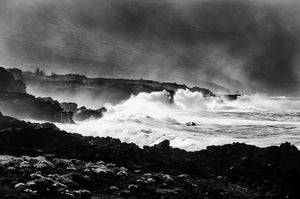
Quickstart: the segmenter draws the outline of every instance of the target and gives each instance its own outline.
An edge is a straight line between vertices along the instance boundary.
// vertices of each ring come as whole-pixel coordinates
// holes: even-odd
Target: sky
[[[300,66],[300,16],[299,12],[300,2],[291,0],[280,1],[274,0],[167,0],[0,0],[0,64],[5,67],[15,67],[32,70],[37,67],[41,68],[47,72],[66,73],[79,73],[94,77],[131,78],[139,78],[182,83],[192,86],[200,86],[205,82],[211,82],[233,90],[239,90],[245,93],[263,92],[272,95],[280,95],[299,96]]]

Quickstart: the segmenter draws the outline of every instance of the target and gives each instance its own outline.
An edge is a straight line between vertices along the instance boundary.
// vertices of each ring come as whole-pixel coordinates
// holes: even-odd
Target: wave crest
[[[86,121],[76,124],[62,125],[58,125],[61,129],[90,136],[99,136],[103,137],[108,136],[118,138],[125,142],[133,142],[141,146],[154,144],[165,139],[171,140],[171,145],[189,150],[198,150],[213,144],[224,144],[238,141],[247,143],[256,144],[260,146],[282,142],[282,136],[291,136],[295,141],[294,133],[299,130],[300,126],[299,114],[300,100],[290,100],[287,98],[270,98],[266,96],[257,94],[249,96],[245,95],[241,96],[235,101],[229,101],[223,100],[219,97],[203,97],[202,93],[185,90],[178,90],[174,95],[174,102],[170,104],[169,93],[166,91],[147,93],[141,93],[115,106],[111,106],[102,119]],[[194,122],[195,126],[186,125],[187,122]]]

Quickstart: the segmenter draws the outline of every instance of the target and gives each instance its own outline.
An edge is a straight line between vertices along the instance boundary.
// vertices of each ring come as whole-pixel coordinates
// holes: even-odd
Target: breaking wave
[[[134,142],[140,146],[156,144],[165,139],[171,140],[171,145],[189,150],[197,150],[202,149],[209,145],[216,145],[237,142],[242,142],[264,146],[276,144],[286,141],[290,141],[300,146],[300,136],[295,132],[299,132],[300,122],[300,100],[283,97],[268,97],[260,94],[240,96],[237,100],[229,101],[220,97],[205,97],[199,92],[192,92],[188,90],[178,90],[174,95],[174,102],[170,104],[170,97],[167,91],[147,93],[141,93],[115,106],[110,106],[108,111],[102,119],[86,121],[76,124],[57,124],[62,129],[90,136],[108,136],[118,138],[126,142]]]

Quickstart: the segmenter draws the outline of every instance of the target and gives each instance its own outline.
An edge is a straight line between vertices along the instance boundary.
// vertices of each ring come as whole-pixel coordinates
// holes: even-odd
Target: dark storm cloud
[[[2,34],[5,42],[5,52],[11,59],[31,63],[59,66],[71,71],[77,71],[100,76],[119,76],[136,78],[143,74],[143,78],[154,78],[159,80],[178,81],[197,84],[200,79],[211,81],[236,89],[246,89],[250,91],[258,88],[263,91],[273,94],[294,94],[299,91],[299,41],[298,34],[299,28],[297,23],[300,18],[295,7],[299,6],[297,2],[289,1],[285,3],[273,1],[220,1],[192,0],[188,1],[154,0],[103,0],[99,1],[93,0],[81,1],[77,0],[49,1],[28,0],[24,3],[14,0],[5,7],[10,7],[10,17],[0,23],[10,24]],[[293,14],[293,20],[289,20]]]

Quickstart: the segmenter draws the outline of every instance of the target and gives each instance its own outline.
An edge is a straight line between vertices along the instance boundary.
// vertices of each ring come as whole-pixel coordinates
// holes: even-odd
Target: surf
[[[260,146],[267,146],[270,144],[282,143],[284,139],[300,146],[300,138],[296,132],[300,130],[299,107],[300,102],[297,100],[290,100],[287,98],[278,98],[274,99],[267,96],[259,94],[251,95],[244,95],[233,101],[227,101],[217,97],[205,97],[201,94],[203,93],[180,89],[174,93],[174,98],[171,104],[169,98],[169,93],[166,91],[147,93],[140,93],[137,95],[133,95],[127,100],[114,106],[110,106],[102,119],[85,121],[75,124],[57,124],[59,128],[67,131],[79,133],[88,136],[97,136],[104,137],[108,136],[120,139],[125,142],[132,142],[137,144],[141,147],[158,143],[164,139],[170,140],[171,145],[188,150],[197,150],[202,149],[209,145],[217,145],[235,142],[243,142],[253,144]],[[187,125],[190,121],[194,125]]]

